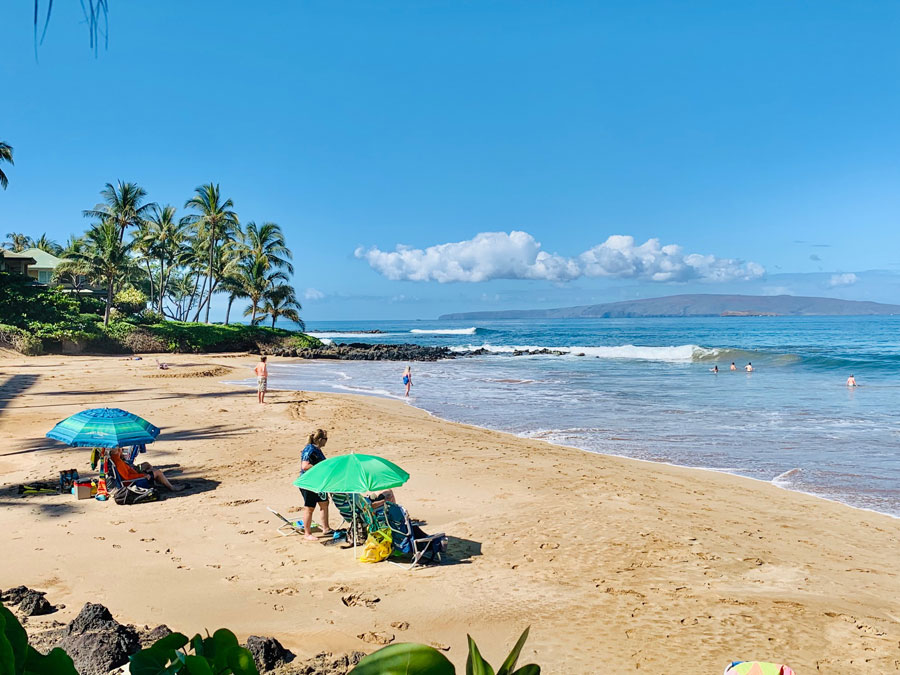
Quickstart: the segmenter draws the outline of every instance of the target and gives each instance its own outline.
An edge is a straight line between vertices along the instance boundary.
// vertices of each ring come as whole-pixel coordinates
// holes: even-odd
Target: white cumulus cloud
[[[658,239],[651,239],[638,246],[632,236],[615,235],[573,258],[547,253],[529,232],[513,231],[480,233],[470,240],[441,244],[419,249],[398,245],[394,251],[383,251],[377,248],[358,248],[355,252],[356,257],[367,261],[372,268],[390,280],[454,282],[479,282],[497,279],[526,279],[558,282],[569,281],[582,277],[603,277],[636,279],[660,282],[703,280],[715,282],[754,279],[765,275],[765,270],[756,263],[716,257],[712,255],[684,254],[679,245],[661,245]]]
[[[305,290],[304,295],[305,300],[320,300],[324,298],[325,294],[317,289],[309,287]]]
[[[858,280],[857,274],[851,273],[844,273],[842,274],[833,274],[830,278],[828,285],[831,288],[854,285]]]

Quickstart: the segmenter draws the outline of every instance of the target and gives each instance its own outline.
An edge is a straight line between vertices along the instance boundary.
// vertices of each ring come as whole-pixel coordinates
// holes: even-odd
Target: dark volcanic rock
[[[294,654],[283,647],[277,639],[270,637],[249,636],[245,647],[250,651],[260,672],[269,671],[286,664],[294,659]]]
[[[45,593],[32,590],[28,590],[20,602],[19,607],[20,613],[25,616],[33,616],[50,614],[56,611],[56,608],[45,599]]]
[[[278,669],[278,675],[346,675],[367,654],[357,651],[346,654],[337,655],[329,653],[322,653],[311,659],[299,662],[295,661],[288,665]]]
[[[7,606],[11,606],[18,605],[20,614],[24,616],[33,616],[49,614],[55,612],[57,608],[48,602],[45,598],[46,593],[34,590],[24,586],[19,586],[0,593],[0,597]]]
[[[99,604],[87,603],[76,618],[67,627],[65,636],[57,645],[66,651],[72,659],[78,672],[82,675],[105,675],[115,668],[123,665],[128,662],[128,656],[138,651],[141,647],[138,633],[133,627],[122,625],[113,619],[108,609]]]
[[[393,345],[385,344],[350,343],[325,345],[315,348],[305,348],[299,349],[278,347],[262,349],[261,353],[278,356],[298,357],[308,359],[357,360],[425,361],[434,361],[453,358],[457,355],[447,347],[433,346],[424,346],[413,344],[401,344]]]
[[[32,591],[25,586],[18,586],[7,590],[0,592],[0,598],[6,605],[18,605],[26,595]]]
[[[160,625],[152,629],[146,629],[139,632],[140,642],[143,648],[146,648],[151,646],[157,641],[174,632],[165,625]]]

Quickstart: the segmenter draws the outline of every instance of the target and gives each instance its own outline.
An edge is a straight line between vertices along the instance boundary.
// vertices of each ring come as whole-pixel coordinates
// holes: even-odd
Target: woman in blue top
[[[327,495],[314,492],[301,488],[300,489],[304,501],[303,514],[304,539],[310,541],[318,541],[317,537],[313,536],[311,532],[311,526],[313,513],[317,504],[321,510],[322,528],[322,535],[330,535],[332,531],[329,526],[328,502]],[[320,462],[326,459],[321,449],[327,443],[327,432],[323,429],[318,429],[308,436],[308,443],[302,451],[300,476]]]
[[[403,377],[403,383],[405,386],[405,396],[409,398],[410,390],[412,385],[411,370],[410,366],[407,366],[404,372]]]

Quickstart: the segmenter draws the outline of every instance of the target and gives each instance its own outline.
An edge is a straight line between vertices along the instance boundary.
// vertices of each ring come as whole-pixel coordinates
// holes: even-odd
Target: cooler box
[[[75,482],[72,489],[73,493],[76,497],[76,499],[88,499],[92,498],[91,489],[91,482]]]

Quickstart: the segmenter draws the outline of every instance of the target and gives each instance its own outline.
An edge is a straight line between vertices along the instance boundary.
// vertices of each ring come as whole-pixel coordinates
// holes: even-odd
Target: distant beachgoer
[[[852,373],[848,378],[845,384],[849,387],[855,387],[859,386],[856,382],[855,377]]]
[[[157,367],[161,370],[165,370],[169,369],[169,367],[167,363],[163,362],[161,362],[157,359],[156,358]]]
[[[747,366],[745,366],[745,371],[748,372],[753,372],[753,370],[752,363],[748,362]]]
[[[146,462],[136,466],[126,461],[122,456],[122,452],[121,448],[115,448],[110,451],[110,458],[121,478],[126,481],[139,480],[145,478],[162,485],[171,491],[176,492],[183,490],[185,486],[174,486],[165,476],[161,470],[153,468],[150,464]]]
[[[716,364],[712,370],[711,368],[711,372],[715,373],[713,374],[718,374],[719,370],[717,365]]]
[[[267,357],[263,355],[264,356],[260,356],[260,361],[255,368],[255,372],[257,376],[258,394],[258,404],[265,404],[264,400],[267,389],[267,377],[268,373],[267,368]]]
[[[328,501],[327,495],[300,488],[304,500],[303,517],[304,539],[310,541],[318,541],[317,537],[313,536],[311,532],[312,517],[317,504],[320,508],[322,523],[322,535],[332,534],[329,524]],[[301,462],[301,476],[312,467],[326,459],[321,449],[327,442],[327,432],[323,429],[317,429],[307,437],[308,442],[302,451]]]
[[[736,371],[737,369],[735,363],[736,362],[732,362],[730,368],[731,371]]]
[[[409,398],[410,391],[412,384],[411,371],[411,367],[407,366],[404,372],[403,377],[403,383],[406,387],[405,396]]]

